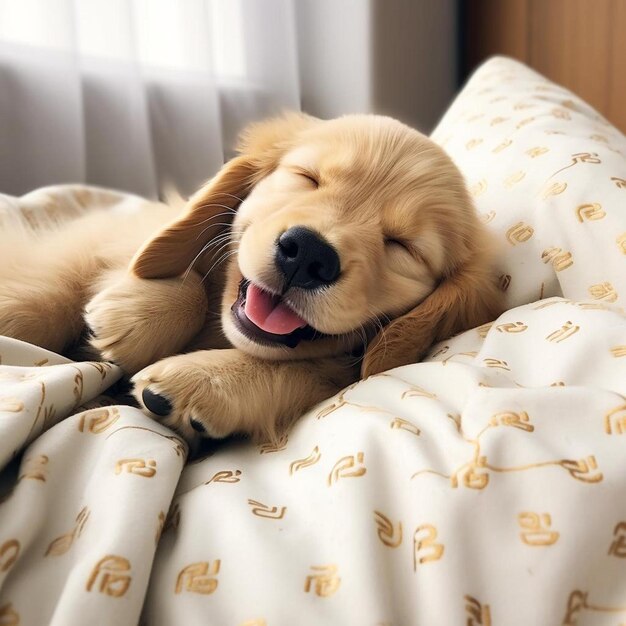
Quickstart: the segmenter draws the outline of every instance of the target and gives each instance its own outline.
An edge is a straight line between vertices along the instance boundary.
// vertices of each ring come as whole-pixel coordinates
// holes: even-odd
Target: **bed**
[[[256,446],[242,440],[217,445],[206,458],[187,464],[185,443],[136,409],[118,402],[120,370],[109,363],[76,362],[9,338],[0,338],[0,457],[4,490],[0,511],[0,625],[149,624],[214,624],[222,626],[466,624],[470,626],[545,624],[617,626],[626,622],[626,323],[622,307],[626,297],[626,138],[580,99],[514,60],[496,57],[481,66],[432,134],[462,169],[482,217],[500,241],[500,278],[509,308],[499,319],[434,346],[425,361],[393,370],[356,383],[313,409],[277,444]],[[36,228],[41,220],[67,219],[96,207],[131,212],[144,201],[137,197],[81,186],[59,186],[39,190],[21,198],[0,197],[0,220],[23,220]]]

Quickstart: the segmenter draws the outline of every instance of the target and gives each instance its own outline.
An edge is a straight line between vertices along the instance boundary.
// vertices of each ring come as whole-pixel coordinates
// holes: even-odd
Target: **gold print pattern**
[[[523,512],[518,515],[518,522],[521,530],[520,537],[523,543],[530,546],[546,546],[553,545],[559,539],[559,532],[550,529],[552,524],[551,517],[548,513],[541,514],[533,512]]]
[[[18,413],[24,410],[24,403],[18,399],[14,398],[2,398],[0,401],[0,412]]]
[[[564,619],[561,626],[577,626],[579,613],[586,611],[602,613],[626,613],[626,606],[616,607],[618,606],[605,606],[593,604],[588,601],[588,592],[583,592],[579,590],[574,590],[569,595]]]
[[[315,446],[311,454],[304,458],[293,461],[290,465],[289,470],[289,474],[292,475],[301,470],[316,464],[321,458],[321,454],[318,446]]]
[[[492,118],[490,122],[490,126],[495,126],[500,124],[508,120],[508,118],[499,116],[495,116],[497,117]]]
[[[252,508],[252,514],[259,517],[270,519],[282,519],[287,511],[287,507],[283,506],[282,507],[274,506],[273,507],[251,499],[248,499],[248,503]]]
[[[135,430],[148,432],[170,441],[172,443],[175,454],[180,457],[185,457],[187,452],[187,446],[180,438],[174,435],[167,435],[149,428],[137,426],[124,426],[115,430],[108,435],[107,435],[106,439],[108,439],[112,436],[124,430]]]
[[[405,419],[397,417],[392,420],[390,424],[390,429],[401,429],[411,433],[417,436],[419,436],[421,433],[420,429],[415,425]]]
[[[602,482],[603,478],[603,474],[599,472],[593,474],[591,473],[598,469],[597,462],[594,456],[590,456],[585,459],[577,460],[563,460],[558,463],[569,472],[572,477],[583,482],[592,483]]]
[[[473,197],[477,197],[483,194],[487,190],[488,186],[487,181],[483,178],[475,184],[470,187],[470,193]]]
[[[608,554],[620,558],[626,558],[626,522],[622,521],[615,526],[613,534],[614,535],[614,539],[609,548]]]
[[[526,432],[534,432],[534,426],[530,423],[530,419],[527,413],[524,411],[519,413],[511,412],[503,412],[495,414],[491,419],[488,425],[494,427],[501,426],[510,426]]]
[[[206,595],[212,594],[218,587],[218,581],[217,577],[222,562],[218,559],[212,562],[199,562],[191,564],[182,569],[178,575],[175,588],[175,593],[179,594],[185,591],[191,593],[196,593]]]
[[[516,126],[517,129],[519,129],[534,121],[535,118],[533,117],[529,117],[520,121]]]
[[[315,594],[320,597],[328,597],[332,595],[339,589],[341,578],[337,576],[337,566],[333,565],[324,565],[322,566],[310,566],[314,573],[307,576],[305,580],[304,591],[308,593],[313,589]]]
[[[560,119],[567,120],[571,120],[571,116],[569,112],[565,110],[557,108],[556,108],[552,110],[552,114],[555,118]]]
[[[331,486],[339,480],[339,479],[353,477],[360,477],[366,473],[366,468],[364,465],[364,452],[359,452],[355,455],[344,456],[336,462],[327,479],[328,486]]]
[[[611,181],[613,181],[618,188],[622,189],[626,189],[626,179],[615,177],[611,177]]]
[[[549,152],[549,148],[545,147],[538,146],[530,149],[525,152],[525,154],[526,154],[532,158],[536,158],[548,152]]]
[[[576,165],[581,163],[592,164],[599,164],[602,162],[599,158],[597,153],[592,153],[587,152],[583,153],[576,153],[571,155],[571,163],[553,173],[550,177],[551,178],[559,173]]]
[[[120,416],[119,411],[116,407],[109,407],[105,408],[97,408],[84,412],[79,422],[78,428],[79,432],[89,432],[93,434],[100,434],[106,430],[118,420]]]
[[[440,348],[429,357],[433,359],[443,355],[444,354],[448,352],[449,348],[447,345]]]
[[[410,388],[402,393],[401,398],[402,399],[417,397],[421,397],[434,400],[437,399],[436,394],[429,392],[421,387],[408,383]]]
[[[475,138],[470,140],[465,144],[466,150],[470,150],[476,147],[482,143],[484,139],[480,138]]]
[[[616,242],[621,252],[621,253],[626,255],[626,232],[620,235],[616,238]]]
[[[522,322],[511,322],[496,326],[496,330],[501,333],[517,334],[526,331],[528,328],[528,326]]]
[[[486,358],[482,360],[486,367],[506,370],[507,371],[511,371],[506,361],[493,358]]]
[[[417,571],[418,564],[423,564],[440,560],[443,556],[445,545],[436,542],[438,535],[437,530],[432,524],[424,524],[417,527],[414,533],[413,540],[413,559],[414,571]]]
[[[46,482],[47,470],[47,466],[49,462],[49,459],[47,455],[38,455],[35,457],[28,457],[24,459],[22,472],[18,478],[18,481],[25,479],[38,480],[42,482]]]
[[[123,597],[131,583],[130,568],[131,570],[130,562],[124,557],[113,555],[107,555],[98,562],[92,571],[86,585],[86,589],[89,593],[95,588],[98,592],[113,597]]]
[[[576,213],[578,221],[582,223],[586,220],[589,221],[593,221],[602,219],[606,216],[606,212],[602,208],[602,206],[598,203],[588,203],[577,206]]]
[[[278,452],[283,450],[286,448],[288,441],[288,434],[283,434],[279,439],[273,442],[264,443],[259,445],[258,448],[260,454],[266,454]]]
[[[76,517],[76,521],[73,530],[54,539],[49,545],[44,556],[59,556],[65,554],[71,547],[75,539],[79,537],[83,530],[88,518],[89,518],[90,512],[87,507],[83,507]]]
[[[342,391],[338,396],[337,399],[321,409],[316,415],[317,419],[321,419],[326,417],[337,410],[349,404],[350,404],[345,398],[346,393],[351,390],[355,388],[358,383],[353,383]]]
[[[561,102],[561,106],[565,107],[573,111],[578,111],[578,108],[575,102],[570,99]]]
[[[566,321],[562,326],[562,327],[547,335],[545,339],[550,342],[557,343],[564,341],[569,338],[575,334],[580,331],[580,326],[574,324],[570,321]]]
[[[554,270],[558,272],[566,269],[573,264],[572,253],[565,251],[558,247],[550,247],[542,252],[541,259],[545,264],[552,263]]]
[[[608,412],[605,416],[604,423],[605,421],[605,432],[610,435],[615,434],[619,435],[626,434],[626,403]]]
[[[541,195],[542,199],[545,200],[549,197],[559,195],[564,192],[567,188],[567,183],[564,182],[562,183],[555,182],[545,187]]]
[[[507,177],[504,182],[505,188],[510,189],[522,180],[523,180],[526,174],[524,171],[520,170]]]
[[[534,229],[523,222],[519,222],[506,231],[506,240],[512,245],[514,245],[528,241],[534,235]]]
[[[0,573],[5,573],[13,566],[19,557],[20,549],[20,542],[16,539],[12,539],[3,543],[0,547]]]
[[[588,291],[592,298],[598,300],[604,300],[611,303],[615,302],[618,298],[618,294],[613,286],[610,282],[603,282],[589,287]]]
[[[474,329],[478,334],[480,338],[485,339],[493,326],[493,322],[490,322],[478,327]]]
[[[610,350],[614,358],[620,358],[626,356],[626,345],[620,345],[614,347]]]
[[[241,478],[240,477],[242,473],[239,469],[233,471],[231,470],[223,470],[218,472],[208,481],[204,484],[208,484],[216,482],[225,483],[236,483],[240,482]]]
[[[483,605],[474,597],[467,595],[464,596],[465,604],[465,610],[467,617],[466,626],[492,626],[490,609],[490,605]]]
[[[502,151],[508,147],[512,144],[512,140],[510,139],[506,139],[493,149],[492,152],[496,154]]]
[[[402,543],[402,523],[398,522],[397,526],[385,515],[379,511],[374,511],[374,515],[377,527],[377,534],[382,543],[387,547],[396,548]]]
[[[156,468],[157,464],[155,460],[151,459],[147,460],[141,459],[124,459],[117,461],[114,474],[119,475],[124,472],[143,477],[151,478],[156,474],[157,470]]]
[[[11,603],[7,603],[7,604],[0,606],[0,626],[19,626],[20,622],[20,617],[18,613],[14,610]]]

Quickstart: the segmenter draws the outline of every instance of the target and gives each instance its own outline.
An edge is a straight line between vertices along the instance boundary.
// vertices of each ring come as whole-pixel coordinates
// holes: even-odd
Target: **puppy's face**
[[[213,181],[192,200],[192,209],[175,228],[188,233],[189,256],[204,270],[221,263],[226,276],[221,315],[223,331],[234,346],[260,358],[289,359],[331,355],[353,349],[390,322],[411,314],[444,279],[478,258],[482,270],[484,262],[485,235],[473,209],[460,174],[444,152],[423,135],[390,118],[371,116],[348,116],[327,122],[302,117],[253,127],[244,141],[239,174],[236,165],[231,165],[231,185]],[[192,238],[199,227],[213,219],[205,214],[207,205],[216,204],[236,209],[229,232],[210,230],[205,259],[193,249]],[[437,325],[442,313],[439,309],[429,323]],[[430,340],[436,335],[435,328],[427,329]]]

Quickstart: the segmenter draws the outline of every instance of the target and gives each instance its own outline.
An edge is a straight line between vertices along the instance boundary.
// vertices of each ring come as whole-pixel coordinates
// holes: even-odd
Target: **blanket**
[[[619,236],[626,226],[619,202],[597,197],[579,203],[601,205],[580,210],[575,202],[566,209],[579,229],[541,230],[554,219],[556,195],[541,199],[545,175],[537,185],[528,214],[502,218],[502,236],[516,253],[505,257],[504,287],[510,285],[511,308],[496,320],[434,346],[425,361],[383,373],[354,384],[311,410],[277,444],[254,445],[244,440],[219,443],[206,457],[188,464],[185,442],[137,409],[119,403],[119,369],[108,363],[76,362],[9,338],[0,339],[0,462],[3,467],[0,512],[0,625],[207,624],[242,626],[314,625],[551,624],[618,626],[626,619],[626,320],[619,298],[624,272]],[[63,186],[41,190],[22,199],[0,198],[0,219],[27,209],[30,219],[70,207],[76,214],[104,204],[108,210],[132,210],[141,199],[87,187]],[[527,91],[547,81],[512,61],[499,59],[484,67],[468,86],[469,95],[482,91],[481,81],[501,83],[503,70],[517,78]],[[616,250],[588,243],[607,225],[597,215],[612,214],[607,239]],[[489,194],[478,188],[478,207],[489,217]],[[458,113],[437,130],[443,144]],[[611,285],[589,293],[589,280]],[[538,202],[548,202],[549,217],[540,217]],[[626,171],[615,168],[605,176],[625,179]],[[466,153],[450,151],[461,166]],[[545,247],[562,249],[542,257]],[[553,147],[559,135],[545,135]],[[547,288],[532,298],[539,283]]]

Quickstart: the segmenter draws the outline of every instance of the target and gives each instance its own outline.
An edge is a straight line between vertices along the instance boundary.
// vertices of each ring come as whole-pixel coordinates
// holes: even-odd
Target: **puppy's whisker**
[[[221,264],[227,259],[238,252],[235,250],[233,251],[227,252],[219,259],[213,263],[213,264],[205,274],[203,277],[201,282],[205,282],[204,281],[215,268]]]
[[[238,196],[231,193],[225,192],[220,192],[215,195],[222,195],[227,196],[233,198],[237,200],[241,203],[242,202],[244,202],[244,200]]]
[[[193,267],[200,257],[211,248],[225,241],[232,244],[232,232],[229,232],[217,237],[206,244],[203,247],[194,258],[184,273],[183,278],[181,285],[182,286],[185,282],[193,268]]]

